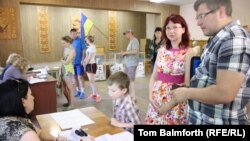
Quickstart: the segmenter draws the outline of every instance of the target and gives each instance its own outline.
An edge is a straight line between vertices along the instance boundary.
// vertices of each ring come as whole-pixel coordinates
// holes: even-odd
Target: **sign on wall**
[[[117,31],[116,23],[117,25],[116,18],[116,12],[114,11],[109,11],[109,15],[108,13],[109,19],[108,23],[109,33],[109,50],[117,50],[116,37],[116,29]]]
[[[13,8],[9,8],[3,7],[5,8],[0,8],[0,39],[13,39],[17,38],[17,33],[16,16],[16,10]]]
[[[38,25],[39,37],[39,41],[40,53],[50,53],[51,51],[51,49],[49,43],[49,29],[48,12],[48,7],[43,6],[39,6],[37,7],[38,15]]]

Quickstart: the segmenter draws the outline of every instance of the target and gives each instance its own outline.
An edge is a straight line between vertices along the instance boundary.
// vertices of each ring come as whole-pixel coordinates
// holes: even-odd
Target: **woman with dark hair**
[[[33,111],[34,107],[34,98],[32,95],[29,84],[26,80],[20,79],[12,80],[10,79],[0,84],[0,136],[0,140],[3,141],[24,141],[28,140],[33,141],[40,141],[38,133],[39,134],[40,133],[31,122],[27,115]],[[58,136],[58,140],[64,140],[64,138]],[[49,140],[54,140],[54,138],[50,138]]]
[[[149,55],[151,59],[151,72],[153,71],[154,65],[156,60],[157,54],[158,49],[160,48],[163,42],[162,33],[162,28],[160,27],[156,27],[154,33],[153,40],[150,41],[149,48],[148,47],[149,51]]]
[[[165,42],[162,47],[158,49],[157,56],[154,69],[150,79],[149,86],[149,96],[150,102],[148,110],[146,116],[146,121],[145,119],[146,124],[165,124],[169,125],[178,124],[186,124],[186,119],[184,114],[185,104],[183,103],[178,105],[169,112],[164,111],[164,105],[171,99],[171,95],[169,93],[175,84],[181,85],[186,84],[184,85],[189,85],[190,66],[190,60],[194,53],[193,53],[192,49],[189,49],[189,33],[187,25],[184,19],[179,15],[172,15],[167,18],[163,27],[163,38]]]

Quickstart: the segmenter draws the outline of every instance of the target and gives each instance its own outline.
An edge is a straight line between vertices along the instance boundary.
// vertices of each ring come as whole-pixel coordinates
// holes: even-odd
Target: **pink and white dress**
[[[153,100],[160,105],[164,102],[164,103],[169,101],[171,99],[171,95],[169,93],[174,83],[179,84],[180,84],[184,83],[185,61],[186,51],[187,53],[188,48],[182,49],[168,49],[168,51],[165,47],[161,47],[158,51],[158,59],[156,60],[157,74],[157,80],[154,84],[152,90],[153,96]],[[152,124],[156,125],[160,124],[173,125],[186,124],[186,117],[184,114],[185,107],[185,103],[181,103],[183,104],[179,104],[166,114],[161,114],[156,111],[150,103],[148,109],[146,116],[145,123],[146,124]]]

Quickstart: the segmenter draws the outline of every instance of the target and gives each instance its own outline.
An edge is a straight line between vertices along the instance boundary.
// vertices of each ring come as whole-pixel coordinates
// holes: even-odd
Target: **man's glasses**
[[[166,27],[166,31],[169,31],[174,30],[175,31],[179,28],[184,28],[182,27],[174,26],[172,27]]]
[[[203,14],[197,15],[195,19],[198,21],[198,20],[202,20],[208,15],[215,12],[218,8],[211,10],[208,12]]]

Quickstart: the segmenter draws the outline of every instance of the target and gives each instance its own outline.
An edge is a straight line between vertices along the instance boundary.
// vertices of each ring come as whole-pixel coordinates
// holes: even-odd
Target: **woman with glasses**
[[[190,66],[190,62],[191,58],[194,54],[190,48],[189,50],[189,33],[187,25],[185,20],[179,15],[172,15],[167,17],[165,23],[163,27],[163,37],[166,42],[162,46],[158,51],[154,69],[150,79],[149,86],[149,96],[150,102],[148,110],[146,116],[146,121],[145,119],[146,124],[165,124],[169,125],[182,124],[186,124],[186,119],[184,114],[185,106],[185,102],[178,105],[170,111],[168,112],[164,110],[164,104],[171,100],[170,90],[177,84],[180,85],[189,85]]]
[[[29,118],[29,114],[33,111],[34,107],[34,98],[32,95],[31,90],[29,84],[26,80],[20,79],[16,79],[18,80],[8,80],[0,84],[0,136],[0,140],[3,141],[24,141],[28,140],[31,141],[40,141],[40,137],[41,139],[50,140],[56,140],[51,136],[47,135],[45,136],[41,134],[42,132],[37,129],[32,123]],[[66,140],[62,137],[58,137],[57,140],[61,140],[59,141]]]

